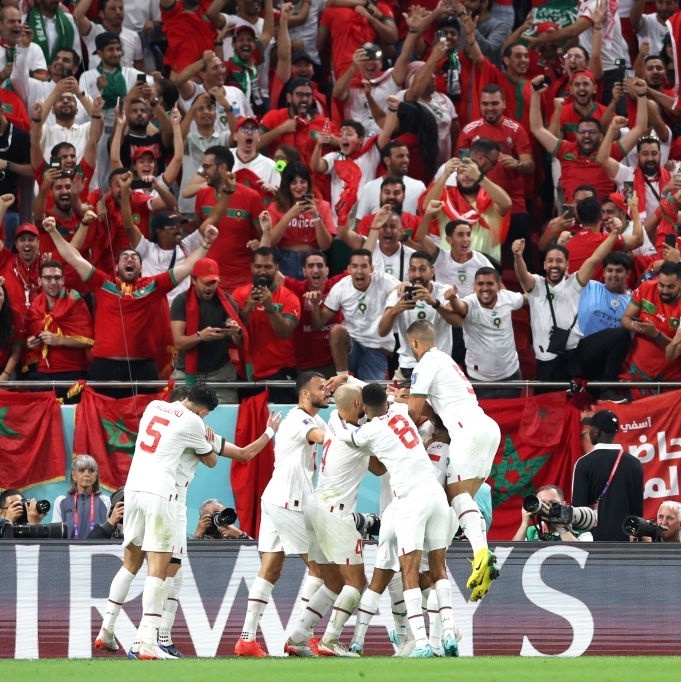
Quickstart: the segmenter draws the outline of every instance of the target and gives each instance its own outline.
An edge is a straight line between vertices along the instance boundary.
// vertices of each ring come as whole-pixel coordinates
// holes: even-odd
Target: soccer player
[[[274,472],[261,497],[261,519],[258,548],[261,553],[261,568],[249,591],[248,606],[241,636],[236,642],[235,651],[236,656],[261,657],[268,655],[256,639],[258,624],[267,605],[273,588],[280,576],[286,554],[299,554],[308,566],[309,574],[302,591],[301,599],[305,604],[323,585],[316,563],[308,560],[308,541],[303,512],[307,498],[313,493],[313,480],[316,463],[316,447],[324,441],[326,423],[317,413],[329,404],[324,390],[325,378],[321,373],[310,371],[300,374],[296,380],[297,406],[290,410],[281,424],[275,450]]]
[[[385,388],[381,384],[371,383],[362,388],[362,397],[368,422],[350,435],[350,440],[355,446],[366,448],[386,467],[396,499],[395,516],[395,531],[400,554],[399,560],[402,573],[405,606],[415,641],[410,657],[433,657],[433,651],[428,641],[422,610],[422,595],[419,586],[419,569],[423,550],[427,551],[430,571],[441,609],[444,648],[447,655],[454,655],[457,650],[451,602],[451,587],[446,575],[445,552],[450,540],[450,516],[443,488],[437,481],[427,453],[405,406],[398,403],[388,404]]]
[[[459,479],[447,484],[447,494],[456,513],[461,528],[469,540],[474,551],[473,569],[466,586],[473,590],[470,601],[477,601],[486,594],[492,581],[499,575],[495,556],[487,547],[486,524],[473,497],[490,472],[492,463],[501,438],[498,424],[484,413],[479,405],[473,388],[463,372],[450,356],[437,349],[434,326],[427,321],[416,321],[407,330],[408,342],[418,362],[413,372],[409,408],[410,417],[418,421],[425,412],[427,399],[446,426],[454,446],[450,450],[450,462]]]

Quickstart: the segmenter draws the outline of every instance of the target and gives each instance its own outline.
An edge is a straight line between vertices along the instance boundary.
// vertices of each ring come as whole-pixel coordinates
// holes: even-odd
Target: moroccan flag
[[[3,489],[14,488],[23,489],[29,486],[55,481],[64,480],[66,457],[60,405],[52,391],[25,393],[0,390],[0,484]]]
[[[115,399],[98,393],[86,386],[83,391],[81,399],[75,410],[74,454],[91,454],[99,465],[101,484],[111,489],[115,489],[125,484],[135,446],[139,422],[143,412],[151,400],[159,399],[159,395],[147,394],[139,394],[130,398]]]
[[[258,537],[260,522],[260,498],[272,474],[274,466],[274,447],[271,440],[257,456],[248,462],[231,461],[230,478],[240,528],[252,537]],[[269,391],[265,391],[257,395],[242,400],[239,408],[234,443],[242,448],[261,436],[267,424]]]
[[[486,413],[498,422],[501,430],[501,442],[488,481],[492,487],[493,520],[489,535],[490,540],[510,540],[521,523],[521,505],[523,496],[535,493],[536,488],[543,485],[554,484],[562,488],[569,503],[574,463],[583,453],[581,441],[581,416],[579,410],[567,402],[565,392],[556,392],[528,398],[481,401],[482,406]]]
[[[673,58],[675,73],[681,73],[681,62],[679,61],[681,58],[681,13],[675,12],[666,22],[670,34],[673,53]],[[676,77],[674,87],[675,95],[674,108],[681,111],[681,98],[679,95],[679,89],[681,85]]]

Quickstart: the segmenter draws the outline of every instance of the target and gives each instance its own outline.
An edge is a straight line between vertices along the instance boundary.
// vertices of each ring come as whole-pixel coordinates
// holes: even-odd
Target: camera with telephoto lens
[[[68,536],[68,529],[65,523],[61,522],[33,525],[24,523],[18,524],[5,523],[0,526],[0,536],[4,539],[66,539]]]
[[[210,516],[211,522],[214,528],[217,529],[231,525],[237,520],[237,514],[233,508],[226,508],[220,511],[216,511]]]
[[[541,516],[548,524],[570,526],[574,529],[585,531],[590,530],[597,525],[597,513],[589,507],[573,507],[569,505],[553,502],[549,504],[549,510],[546,515],[542,513],[542,502],[534,495],[528,495],[523,500],[522,507],[529,513]]]
[[[377,514],[371,513],[364,513],[354,512],[353,516],[357,530],[363,538],[376,537],[380,533],[381,519]]]
[[[668,529],[666,527],[634,515],[628,515],[624,517],[622,524],[622,530],[626,535],[633,536],[637,538],[650,537],[653,542],[661,542],[663,531]]]
[[[17,520],[17,524],[27,524],[28,520],[28,512],[29,500],[23,497],[20,501],[22,509],[22,514]],[[47,514],[51,508],[51,503],[47,500],[36,500],[36,511],[41,515]]]

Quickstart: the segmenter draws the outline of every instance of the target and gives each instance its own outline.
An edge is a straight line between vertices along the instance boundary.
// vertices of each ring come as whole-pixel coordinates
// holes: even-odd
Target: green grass
[[[524,682],[556,680],[560,682],[619,682],[656,680],[655,682],[678,681],[680,657],[607,657],[549,658],[484,657],[453,659],[415,660],[375,657],[356,660],[320,659],[311,660],[272,658],[254,660],[227,658],[148,662],[104,659],[79,660],[47,659],[36,661],[1,660],[0,669],[5,679],[39,680],[43,682],[92,682],[102,680],[120,680],[124,682],[172,682],[176,680],[183,682],[205,681],[238,682],[254,680],[261,682],[422,682],[508,682],[515,679]]]

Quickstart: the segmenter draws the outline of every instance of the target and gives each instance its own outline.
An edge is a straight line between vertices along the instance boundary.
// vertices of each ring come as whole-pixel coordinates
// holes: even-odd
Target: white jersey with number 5
[[[181,457],[186,449],[194,450],[199,456],[212,452],[212,443],[207,440],[205,424],[201,418],[178,401],[171,403],[156,400],[149,403],[141,418],[134,454],[125,487],[126,491],[144,491],[164,497],[175,497],[177,472]]]
[[[453,434],[453,425],[467,415],[480,415],[484,413],[478,403],[473,387],[457,363],[447,354],[433,347],[422,356],[414,369],[411,379],[411,395],[427,397],[434,410],[440,417],[450,433]]]
[[[390,483],[396,497],[402,497],[414,493],[423,484],[429,487],[437,483],[431,463],[414,423],[408,415],[407,405],[399,403],[391,403],[386,414],[373,419],[359,428],[351,437],[358,447],[365,447],[384,464],[390,475]]]

